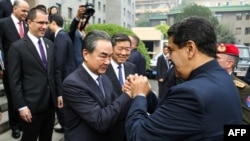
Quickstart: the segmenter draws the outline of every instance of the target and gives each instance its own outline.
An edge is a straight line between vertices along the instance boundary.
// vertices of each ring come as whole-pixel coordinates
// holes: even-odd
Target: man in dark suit
[[[27,20],[29,27],[29,31],[26,36],[22,39],[15,42],[11,45],[8,56],[9,66],[8,64],[9,73],[12,75],[9,75],[10,85],[14,105],[16,109],[18,109],[20,116],[22,120],[23,132],[22,137],[22,141],[37,141],[39,137],[39,141],[52,141],[52,135],[53,131],[55,116],[55,106],[60,108],[64,105],[62,104],[61,87],[61,76],[60,72],[59,67],[56,62],[54,47],[53,43],[47,39],[43,38],[48,22],[48,17],[46,13],[40,9],[34,8],[30,10]]]
[[[242,124],[241,104],[238,90],[235,86],[231,77],[223,68],[221,68],[216,59],[216,37],[213,26],[209,22],[202,18],[196,17],[190,17],[182,21],[176,23],[170,27],[168,31],[169,49],[169,58],[175,66],[177,76],[181,77],[185,81],[173,87],[171,87],[167,94],[163,97],[154,113],[150,115],[147,114],[146,109],[147,102],[145,97],[150,89],[147,77],[135,75],[129,77],[125,84],[124,91],[128,93],[132,93],[134,98],[126,119],[126,132],[128,140],[133,141],[177,141],[221,141],[224,137],[224,125],[237,124]]]
[[[0,19],[3,18],[10,16],[12,12],[13,8],[11,0],[0,0]]]
[[[158,92],[159,98],[162,98],[163,91],[162,91],[164,86],[163,84],[165,83],[162,83],[166,80],[167,74],[169,71],[171,63],[170,62],[168,59],[169,52],[168,51],[167,45],[164,45],[163,49],[163,53],[162,55],[158,57],[157,61],[157,65],[156,67],[157,71],[157,75],[156,77],[158,81]]]
[[[60,68],[61,74],[62,75],[61,78],[62,81],[72,72],[76,69],[76,64],[74,58],[74,51],[72,42],[68,34],[64,32],[63,28],[63,19],[60,15],[56,14],[54,14],[49,16],[49,27],[52,33],[54,33],[55,37],[54,41],[55,47],[55,55]],[[63,108],[59,109],[56,109],[57,117],[59,122],[61,126],[61,128],[55,128],[55,131],[61,133],[65,132],[64,131],[64,119]]]
[[[119,96],[123,93],[122,88],[124,81],[125,83],[126,78],[129,74],[133,74],[137,73],[136,68],[136,66],[132,63],[127,61],[131,51],[131,42],[129,38],[126,34],[118,33],[119,34],[114,34],[111,39],[112,44],[113,48],[113,52],[110,65],[109,66],[106,72],[106,74],[110,79],[113,85],[115,93]],[[125,119],[124,117],[124,122],[122,122],[115,127],[113,131],[113,135],[111,136],[113,141],[126,141],[125,130]]]
[[[129,37],[131,41],[131,45],[132,49],[130,56],[128,59],[128,61],[134,64],[136,64],[134,65],[138,68],[137,69],[138,74],[143,75],[145,75],[146,71],[146,60],[144,56],[137,50],[137,48],[139,44],[139,37],[138,37],[134,35],[130,35]]]
[[[84,40],[84,45],[83,54],[85,59],[83,63],[72,73],[64,80],[62,88],[63,88],[64,109],[65,119],[65,141],[80,141],[84,140],[89,141],[112,141],[112,137],[114,132],[112,132],[115,127],[122,122],[126,115],[131,102],[131,95],[124,93],[120,94],[120,96],[117,96],[114,91],[113,85],[109,78],[104,74],[109,66],[111,57],[113,52],[112,46],[109,35],[103,31],[94,30],[87,34]]]
[[[14,2],[12,15],[3,19],[0,19],[0,34],[2,50],[4,54],[4,59],[5,69],[3,73],[3,82],[8,102],[9,123],[12,130],[12,135],[15,139],[20,137],[20,119],[16,110],[14,110],[13,105],[11,93],[9,86],[8,74],[10,74],[8,70],[8,63],[9,65],[7,58],[8,53],[11,43],[20,39],[26,34],[28,30],[28,26],[24,20],[25,20],[28,14],[29,8],[29,6],[27,2],[22,0],[18,0]]]

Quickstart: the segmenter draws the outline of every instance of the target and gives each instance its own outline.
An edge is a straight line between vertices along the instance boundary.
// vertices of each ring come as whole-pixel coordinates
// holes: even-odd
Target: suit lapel
[[[85,67],[79,66],[80,68],[81,69],[79,75],[80,73],[81,77],[86,84],[89,88],[89,90],[94,98],[97,102],[100,105],[104,107],[105,107],[106,103],[106,102],[100,89],[96,82],[93,79],[84,68]],[[105,89],[105,84],[104,86],[105,93],[107,96],[107,93]]]
[[[43,65],[42,61],[37,51],[35,46],[31,40],[28,36],[25,36],[24,39],[26,41],[26,45],[29,51],[31,52],[35,59],[41,66],[44,70],[46,70]]]
[[[121,92],[117,94],[118,95],[122,94],[120,93],[123,91],[121,91],[121,87],[118,79],[114,69],[112,65],[110,64],[107,70],[107,74],[112,82],[114,82],[113,85],[114,89],[116,89],[116,91]]]
[[[8,18],[8,22],[10,27],[9,27],[12,31],[13,32],[13,36],[14,36],[18,39],[20,39],[20,36],[18,31],[16,27],[14,22],[10,16]],[[10,34],[11,34],[11,33],[10,32]]]

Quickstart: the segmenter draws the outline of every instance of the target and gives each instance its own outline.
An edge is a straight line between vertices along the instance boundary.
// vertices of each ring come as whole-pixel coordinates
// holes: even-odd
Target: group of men
[[[28,3],[23,0],[18,0],[14,2],[13,15],[0,21],[0,31],[1,43],[5,58],[4,80],[9,80],[6,88],[10,90],[13,110],[18,109],[17,114],[22,124],[22,141],[36,141],[39,137],[39,141],[51,141],[55,117],[55,109],[64,107],[65,141],[79,141],[83,140],[94,141],[126,140],[133,141],[169,140],[201,141],[216,141],[223,140],[224,135],[224,125],[237,124],[242,124],[242,102],[237,88],[244,88],[239,80],[234,82],[232,78],[218,60],[218,53],[229,53],[227,46],[223,45],[217,47],[216,37],[213,26],[203,18],[195,17],[190,17],[174,24],[168,29],[168,58],[171,63],[173,70],[171,77],[182,79],[181,83],[177,83],[169,88],[162,96],[161,100],[156,99],[147,78],[139,73],[137,68],[141,63],[137,65],[127,62],[132,54],[133,40],[123,33],[117,33],[111,37],[104,31],[95,30],[88,33],[84,38],[81,54],[84,58],[81,64],[64,78],[62,72],[62,64],[58,62],[57,49],[53,42],[43,37],[49,24],[55,34],[60,34],[60,29],[52,25],[57,23],[57,17],[48,17],[45,11],[38,8],[29,9]],[[20,126],[11,133],[16,138],[20,138]],[[5,33],[11,28],[1,29],[12,24],[11,32]],[[20,27],[29,29],[21,31]],[[8,46],[4,45],[7,40]],[[238,55],[234,51],[233,55]],[[27,34],[23,36],[22,32]],[[134,44],[138,45],[138,41]]]

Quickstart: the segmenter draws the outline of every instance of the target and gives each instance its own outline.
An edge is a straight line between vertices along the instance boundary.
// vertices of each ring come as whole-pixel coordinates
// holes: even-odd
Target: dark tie
[[[40,38],[39,38],[38,42],[40,54],[41,54],[41,59],[43,64],[46,69],[47,67],[47,62],[44,49]]]
[[[118,78],[121,86],[123,86],[124,82],[123,84],[123,80],[122,69],[121,71],[122,68],[120,64],[118,67]]]
[[[22,25],[22,21],[20,21],[18,22],[19,26],[19,32],[20,38],[23,38],[24,36],[24,30]]]
[[[98,76],[97,80],[99,84],[99,87],[105,99],[105,93],[102,81],[102,77],[100,76]]]

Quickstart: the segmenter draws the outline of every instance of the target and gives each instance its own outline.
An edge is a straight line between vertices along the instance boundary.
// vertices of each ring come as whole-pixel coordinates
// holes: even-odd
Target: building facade
[[[135,0],[26,0],[30,5],[30,7],[34,7],[39,4],[44,4],[47,8],[51,6],[57,6],[59,10],[60,15],[66,20],[72,20],[75,16],[77,12],[78,8],[79,5],[83,5],[87,2],[93,4],[95,9],[95,13],[91,18],[89,22],[92,24],[106,24],[104,23],[116,24],[127,28],[131,28],[134,27],[135,23]]]

